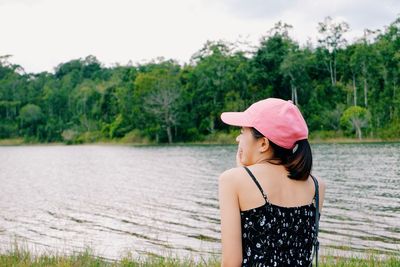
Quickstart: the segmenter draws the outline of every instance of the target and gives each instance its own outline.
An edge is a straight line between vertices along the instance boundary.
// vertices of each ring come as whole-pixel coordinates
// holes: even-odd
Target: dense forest
[[[60,64],[55,68],[54,72],[26,73],[21,66],[10,63],[10,55],[0,56],[0,139],[22,139],[26,142],[57,142],[76,143],[115,140],[124,140],[130,142],[147,142],[166,143],[232,139],[234,129],[222,123],[219,116],[222,111],[242,111],[255,101],[270,97],[290,99],[299,106],[307,122],[312,137],[325,138],[345,137],[395,139],[400,137],[400,17],[383,30],[365,30],[358,40],[350,43],[345,39],[345,33],[351,29],[346,22],[336,22],[329,17],[318,24],[318,43],[301,45],[290,37],[288,32],[292,26],[279,22],[263,36],[256,47],[245,48],[237,43],[218,41],[209,41],[183,66],[176,61],[159,58],[143,64],[115,65],[107,68],[92,55]]]

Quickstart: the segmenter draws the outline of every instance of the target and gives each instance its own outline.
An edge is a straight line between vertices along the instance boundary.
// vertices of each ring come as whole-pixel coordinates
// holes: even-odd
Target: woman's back
[[[291,179],[287,177],[287,172],[283,165],[276,165],[265,163],[248,166],[248,168],[256,178],[261,187],[268,197],[269,202],[275,205],[285,207],[294,207],[309,204],[312,202],[315,192],[315,187],[311,176],[305,181]],[[258,187],[244,168],[239,168],[236,175],[235,183],[237,183],[239,203],[240,210],[243,211],[264,205],[265,201]],[[320,212],[321,212],[324,198],[324,192],[321,192],[321,187],[325,183],[317,177],[316,177],[320,185]]]
[[[315,223],[316,209],[313,200],[315,196],[315,186],[319,183],[311,177],[305,181],[295,181],[285,177],[286,170],[280,170],[279,165],[259,165],[242,168],[242,177],[236,180],[239,184],[238,189],[241,222],[243,266],[308,266],[311,260],[311,253],[314,238],[316,234]]]
[[[325,185],[321,179],[316,179],[310,174],[312,169],[312,154],[311,147],[308,141],[308,127],[298,107],[291,102],[276,98],[268,98],[254,103],[243,112],[225,112],[221,114],[221,120],[226,124],[241,127],[240,132],[236,139],[238,146],[236,157],[237,167],[224,171],[219,178],[219,197],[221,220],[222,266],[306,266],[310,259],[313,241],[318,232],[318,228],[314,225],[318,218],[313,200],[316,192],[315,188],[319,188],[319,208],[322,208],[324,197]],[[315,247],[318,252],[318,241]]]

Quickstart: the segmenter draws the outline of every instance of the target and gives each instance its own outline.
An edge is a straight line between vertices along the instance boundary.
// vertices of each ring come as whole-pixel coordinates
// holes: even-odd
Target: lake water
[[[67,253],[89,247],[98,255],[110,259],[116,259],[130,252],[135,256],[151,253],[184,257],[191,256],[197,259],[219,254],[221,250],[218,202],[218,177],[221,172],[234,166],[236,146],[151,146],[145,147],[94,145],[77,146],[30,146],[0,147],[0,250],[8,250],[14,242],[39,253],[45,251],[55,251]],[[378,144],[312,144],[314,159],[313,174],[323,178],[328,186],[320,227],[321,254],[362,255],[372,249],[381,253],[400,252],[400,143],[382,143]]]

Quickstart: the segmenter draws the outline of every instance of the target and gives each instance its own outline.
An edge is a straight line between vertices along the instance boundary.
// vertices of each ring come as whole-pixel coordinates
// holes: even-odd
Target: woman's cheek
[[[247,159],[246,155],[244,151],[242,151],[239,156],[240,156],[240,160],[243,165],[247,165]]]

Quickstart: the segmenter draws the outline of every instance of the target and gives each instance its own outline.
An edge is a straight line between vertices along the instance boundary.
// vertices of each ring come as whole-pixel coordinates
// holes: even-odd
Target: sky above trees
[[[107,65],[143,62],[159,57],[176,59],[181,63],[188,62],[193,54],[208,40],[223,40],[233,42],[240,40],[256,46],[260,39],[279,20],[294,26],[289,33],[292,38],[303,44],[309,39],[312,43],[316,43],[318,35],[318,24],[327,16],[331,16],[334,20],[345,21],[351,26],[345,37],[350,42],[361,37],[365,28],[374,29],[382,29],[395,19],[400,10],[400,2],[395,0],[374,1],[370,0],[336,1],[286,0],[277,1],[267,0],[149,0],[143,1],[125,0],[0,0],[0,22],[2,26],[2,40],[0,44],[0,55],[13,55],[10,59],[12,63],[21,65],[28,72],[53,71],[58,64],[93,54],[102,62]]]

